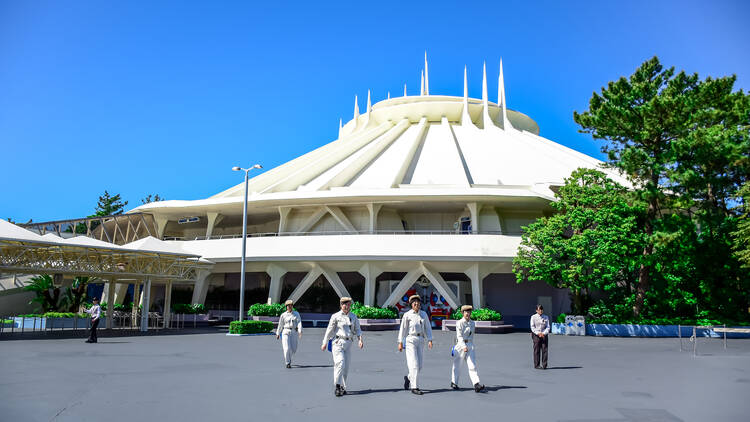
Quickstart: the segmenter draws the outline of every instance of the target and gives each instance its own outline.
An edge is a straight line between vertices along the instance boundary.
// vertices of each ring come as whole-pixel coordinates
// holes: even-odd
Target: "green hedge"
[[[264,316],[277,317],[286,311],[286,305],[278,303],[274,304],[256,303],[249,307],[247,314],[249,316]]]
[[[565,319],[567,315],[564,313],[562,313],[557,316],[556,321],[558,323],[565,323]]]
[[[13,324],[14,322],[14,320],[6,319],[2,319],[2,324]]]
[[[396,311],[392,308],[388,308],[372,307],[363,305],[359,302],[355,301],[352,305],[351,312],[355,314],[358,318],[365,319],[396,319],[398,316]]]
[[[29,318],[73,318],[77,316],[80,318],[89,318],[91,315],[84,313],[77,314],[72,312],[48,312],[43,314],[26,314],[18,315],[18,317]]]
[[[180,314],[202,314],[206,313],[206,307],[202,304],[174,304],[171,308],[173,313]]]
[[[269,321],[264,321],[247,320],[243,321],[231,321],[229,331],[232,334],[244,334],[267,333],[273,331],[273,323]]]
[[[476,321],[500,321],[504,318],[500,312],[487,308],[481,308],[479,309],[475,309],[472,311],[471,318]],[[463,315],[459,308],[451,315],[450,319],[457,320],[463,318]]]

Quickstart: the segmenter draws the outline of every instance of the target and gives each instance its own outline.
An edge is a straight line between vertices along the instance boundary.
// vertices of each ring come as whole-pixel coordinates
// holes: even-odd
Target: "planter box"
[[[504,323],[504,321],[475,321],[476,333],[485,334],[500,334],[510,332],[513,330],[513,325]],[[455,331],[456,320],[444,320],[442,326],[442,331]]]
[[[394,330],[398,330],[400,326],[400,319],[359,319],[361,329],[364,331],[377,331]]]
[[[273,323],[275,329],[278,325],[280,317],[264,316],[252,316],[252,319],[256,321],[268,321]]]
[[[72,329],[77,327],[77,329],[88,329],[89,325],[89,318],[49,318],[39,317],[35,318],[29,317],[14,317],[14,329],[19,330],[23,329],[24,331],[28,330],[63,329]],[[99,328],[102,328],[106,327],[106,317],[100,317]]]
[[[586,324],[586,335],[597,336],[641,337],[678,337],[678,326],[680,329],[682,337],[691,337],[693,332],[692,326],[664,325],[648,325],[626,324]],[[723,333],[717,333],[712,329],[699,329],[695,331],[697,337],[702,337],[723,338]],[[742,333],[727,333],[727,338],[750,338],[750,334]]]

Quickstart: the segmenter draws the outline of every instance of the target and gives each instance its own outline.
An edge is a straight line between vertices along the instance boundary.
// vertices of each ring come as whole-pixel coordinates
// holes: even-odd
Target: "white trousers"
[[[408,372],[408,376],[410,383],[410,388],[413,389],[419,388],[419,372],[423,367],[424,338],[420,336],[413,336],[411,335],[406,337],[405,349]]]
[[[346,388],[346,383],[351,357],[351,346],[353,341],[341,339],[337,339],[332,342],[332,351],[334,366],[333,376],[334,380],[334,385],[338,384],[345,388]]]
[[[479,383],[480,381],[477,371],[475,353],[473,343],[457,343],[454,349],[453,358],[451,382],[458,385],[458,383],[461,365],[462,361],[465,361],[467,365],[469,375],[472,385]],[[463,351],[465,347],[468,347],[468,352]]]
[[[287,329],[283,329],[281,335],[282,346],[284,359],[286,364],[291,364],[292,356],[296,353],[298,344],[298,332],[295,330]]]

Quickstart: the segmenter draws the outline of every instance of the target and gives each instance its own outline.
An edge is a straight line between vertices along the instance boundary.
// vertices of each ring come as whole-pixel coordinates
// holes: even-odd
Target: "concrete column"
[[[274,264],[269,264],[266,270],[267,273],[271,278],[267,303],[269,304],[276,303],[280,303],[281,298],[280,297],[282,288],[282,284],[283,276],[287,273],[286,269],[278,265]]]
[[[141,323],[140,331],[144,332],[148,331],[148,312],[150,305],[150,293],[152,285],[151,279],[147,276],[144,286],[142,298]]]
[[[165,286],[165,292],[164,313],[163,318],[164,328],[169,328],[170,324],[171,314],[171,306],[172,284],[172,280],[168,280]]]
[[[198,270],[197,277],[195,282],[194,289],[192,299],[192,304],[204,304],[206,297],[210,281],[209,278],[211,272],[207,270]]]
[[[472,294],[472,306],[477,309],[484,307],[483,298],[483,278],[480,273],[480,265],[477,263],[470,266],[465,272],[465,273],[469,278],[471,282]]]
[[[377,225],[377,221],[379,212],[382,207],[382,204],[376,204],[369,203],[367,206],[369,213],[370,220],[369,223],[369,233],[376,233],[378,229]]]
[[[134,283],[133,297],[132,312],[131,317],[132,325],[136,325],[138,309],[140,302],[141,295],[140,292],[140,284],[137,279]]]
[[[288,216],[289,214],[292,209],[291,207],[279,207],[279,211],[280,217],[278,233],[280,234],[288,231],[287,228],[288,220]]]
[[[129,284],[125,283],[116,283],[114,290],[114,304],[123,304],[127,291]]]
[[[423,273],[423,269],[419,265],[407,273],[392,292],[391,294],[381,306],[394,306]]]
[[[478,222],[479,224],[479,214],[483,205],[475,203],[468,203],[467,206],[470,212],[471,219],[472,233],[476,235],[479,231]]]
[[[376,280],[377,276],[381,274],[382,270],[372,263],[365,263],[358,271],[365,279],[364,305],[369,306],[376,306],[375,300],[376,296],[376,289],[377,285]]]
[[[319,263],[318,265],[323,274],[339,297],[351,297],[351,295],[346,288],[338,275],[336,271],[330,269]]]
[[[207,224],[206,239],[210,239],[212,235],[213,230],[216,224],[218,224],[222,221],[224,216],[216,212],[207,212]]]
[[[322,269],[318,265],[314,265],[310,272],[307,273],[307,274],[294,290],[291,294],[288,299],[297,302],[298,300],[307,290],[315,281],[322,273]]]
[[[157,232],[158,239],[162,239],[164,234],[165,229],[168,222],[168,220],[166,217],[154,215],[153,217],[155,223],[157,227],[158,233]]]
[[[112,329],[115,299],[115,280],[109,280],[106,286],[108,287],[107,296],[107,310],[106,325],[106,329]]]

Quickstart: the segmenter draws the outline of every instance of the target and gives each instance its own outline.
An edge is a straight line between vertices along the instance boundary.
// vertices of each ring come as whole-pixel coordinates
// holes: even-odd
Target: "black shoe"
[[[291,368],[291,364],[287,363],[286,366],[286,368]]]
[[[416,395],[423,395],[423,393],[420,389],[416,388],[414,389],[412,389],[411,392]]]
[[[94,343],[90,340],[86,340],[85,343]]]
[[[542,369],[540,366],[536,366],[533,368],[538,369]]]
[[[476,393],[478,393],[484,390],[486,386],[478,383],[474,385],[474,389]]]
[[[341,386],[337,384],[335,390],[335,396],[338,397],[339,397],[343,395]]]
[[[451,383],[451,388],[454,390],[459,390],[459,386],[456,384],[452,382]]]
[[[410,382],[408,378],[408,376],[404,376],[404,390],[408,390],[410,386]]]
[[[346,392],[345,388],[342,387],[340,391],[341,391],[342,395],[346,395],[347,394],[347,390]]]

